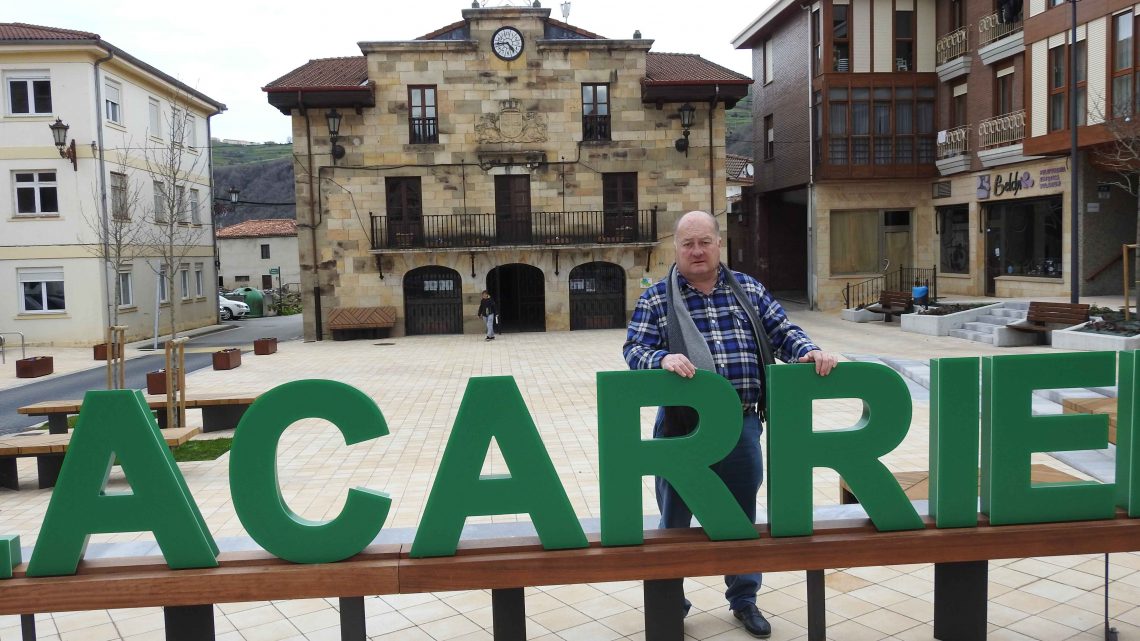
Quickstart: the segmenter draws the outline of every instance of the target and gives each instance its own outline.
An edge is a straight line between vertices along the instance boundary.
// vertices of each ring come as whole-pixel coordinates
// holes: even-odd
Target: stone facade
[[[624,274],[626,319],[640,294],[643,278],[659,279],[673,261],[672,228],[678,216],[695,209],[725,212],[725,105],[691,100],[696,109],[687,155],[674,148],[682,133],[678,108],[682,102],[646,103],[643,86],[651,41],[549,37],[549,9],[465,9],[462,39],[360,43],[367,60],[367,80],[374,88],[375,106],[343,110],[339,142],[345,149],[344,158],[330,162],[330,140],[321,111],[293,109],[294,147],[312,150],[313,181],[308,167],[298,167],[297,195],[302,289],[306,296],[306,336],[316,337],[315,318],[310,312],[314,285],[320,287],[322,313],[336,306],[395,306],[402,322],[405,317],[405,275],[417,267],[448,266],[461,278],[464,333],[483,331],[474,312],[492,269],[519,263],[542,271],[546,330],[570,328],[569,275],[576,266],[597,261],[619,266]],[[656,236],[629,243],[607,244],[602,237],[572,242],[518,243],[414,249],[373,241],[373,216],[384,217],[392,178],[418,178],[425,233],[430,243],[433,225],[474,225],[475,218],[498,212],[496,177],[511,176],[527,184],[531,212],[600,212],[606,174],[635,174],[636,209],[655,219]],[[438,121],[438,143],[411,144],[409,88],[413,86],[434,86]],[[609,85],[610,140],[583,141],[583,83]],[[491,49],[492,34],[505,25],[521,31],[523,53],[511,61],[498,58]],[[394,333],[404,332],[404,323],[398,321]],[[436,217],[457,217],[455,224]],[[312,232],[304,222],[317,221]]]

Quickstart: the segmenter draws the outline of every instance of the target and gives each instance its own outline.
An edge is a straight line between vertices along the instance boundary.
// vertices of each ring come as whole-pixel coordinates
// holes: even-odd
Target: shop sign
[[[1133,518],[1140,517],[1140,454],[1133,432],[1140,352],[1094,352],[933,359],[930,416],[931,513],[936,527],[978,527],[978,498],[990,525],[1113,519],[1121,507]],[[597,431],[602,546],[640,545],[643,541],[643,477],[665,477],[684,498],[711,540],[751,540],[761,536],[710,466],[730,452],[740,437],[742,422],[738,395],[727,379],[702,370],[691,380],[660,370],[597,373]],[[74,575],[91,534],[151,531],[170,568],[217,567],[219,549],[140,392],[136,390],[89,391],[27,568],[27,576]],[[927,526],[881,459],[905,439],[912,420],[911,396],[901,376],[881,363],[844,363],[826,377],[817,376],[811,363],[768,368],[768,536],[810,536],[813,528],[813,469],[825,466],[843,475],[879,531],[923,530]],[[470,378],[448,438],[409,554],[413,557],[454,556],[468,517],[528,514],[546,550],[584,548],[590,545],[514,378],[507,376]],[[283,433],[300,420],[321,419],[335,426],[349,446],[389,435],[385,417],[371,396],[331,379],[287,382],[259,396],[240,421],[230,451],[229,486],[236,515],[252,539],[270,554],[297,563],[328,563],[352,557],[369,545],[384,526],[393,498],[367,486],[348,489],[340,514],[328,521],[310,521],[291,511],[277,477],[277,450]],[[1107,448],[1108,422],[1105,415],[1033,416],[1029,406],[1034,389],[1110,386],[1116,382],[1121,396],[1115,484],[1090,481],[1034,485],[1029,478],[1033,453]],[[686,437],[643,439],[642,407],[685,405],[697,410],[700,424]],[[843,430],[813,430],[813,401],[857,398],[865,408],[858,424]],[[18,537],[1,535],[0,580],[11,577],[19,556]],[[484,476],[484,461],[496,445],[509,473]],[[108,490],[108,469],[117,459],[131,490]]]
[[[1029,170],[980,175],[976,176],[976,196],[978,200],[1002,197],[1017,197],[1022,190],[1026,190],[1036,187],[1040,189],[1057,189],[1062,187],[1061,175],[1067,170],[1064,166],[1059,166],[1040,169],[1036,182]]]

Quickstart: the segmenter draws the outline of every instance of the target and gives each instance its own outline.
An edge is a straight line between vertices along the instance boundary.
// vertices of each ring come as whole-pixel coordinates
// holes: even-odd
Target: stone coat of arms
[[[547,142],[547,128],[543,114],[531,111],[523,111],[520,107],[520,101],[516,99],[501,100],[499,113],[483,114],[475,127],[478,143],[485,144],[512,142],[524,143]]]

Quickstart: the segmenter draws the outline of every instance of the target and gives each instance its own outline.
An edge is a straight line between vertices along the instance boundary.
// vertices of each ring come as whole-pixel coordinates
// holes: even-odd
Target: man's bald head
[[[714,233],[719,236],[720,232],[719,223],[717,219],[709,213],[699,210],[695,210],[687,213],[678,218],[673,229],[675,242],[677,242],[678,231],[680,230],[683,224],[690,225],[703,222],[711,225]]]

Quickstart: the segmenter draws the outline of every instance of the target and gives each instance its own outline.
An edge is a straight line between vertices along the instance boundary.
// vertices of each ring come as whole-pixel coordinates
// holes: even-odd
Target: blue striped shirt
[[[707,295],[695,288],[682,276],[677,276],[683,299],[698,330],[705,339],[712,354],[718,373],[730,381],[740,396],[743,403],[756,403],[762,400],[759,351],[748,315],[738,302],[725,280],[722,266],[712,293]],[[630,369],[653,369],[661,367],[661,360],[669,353],[667,341],[667,279],[663,279],[644,292],[638,301],[628,328],[623,353]],[[818,349],[802,329],[789,321],[782,307],[756,279],[739,272],[733,272],[746,295],[754,306],[771,344],[774,356],[785,362],[794,362],[809,352]]]

